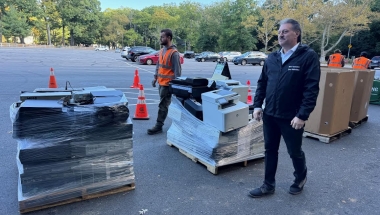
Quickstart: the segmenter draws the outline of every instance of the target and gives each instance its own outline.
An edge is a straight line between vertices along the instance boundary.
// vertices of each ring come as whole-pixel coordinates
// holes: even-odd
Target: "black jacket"
[[[261,108],[265,98],[265,106],[264,113],[271,116],[287,119],[292,119],[296,116],[303,120],[307,120],[310,114],[314,109],[319,91],[320,69],[320,64],[318,55],[312,49],[305,45],[300,44],[296,50],[287,61],[282,64],[281,55],[279,51],[270,54],[264,64],[261,75],[258,81],[256,93],[254,100],[254,108]]]

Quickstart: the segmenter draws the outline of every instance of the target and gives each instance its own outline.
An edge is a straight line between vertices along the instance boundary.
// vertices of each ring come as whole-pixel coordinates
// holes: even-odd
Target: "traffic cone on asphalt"
[[[52,68],[50,68],[50,73],[49,84],[49,88],[58,88],[58,87],[54,73],[54,69]]]
[[[248,88],[247,103],[249,105],[253,105],[252,95],[250,87],[250,81],[248,80],[247,82]]]
[[[139,88],[140,81],[139,76],[137,68],[135,71],[134,80],[133,85],[129,88]]]
[[[133,119],[138,120],[148,120],[149,118],[149,116],[145,99],[145,97],[143,85],[140,84],[139,89],[140,87],[139,92],[138,99],[135,111],[135,115],[134,115]]]

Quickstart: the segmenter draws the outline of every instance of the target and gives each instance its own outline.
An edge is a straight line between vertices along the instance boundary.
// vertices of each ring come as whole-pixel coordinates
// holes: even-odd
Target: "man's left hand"
[[[294,117],[292,121],[291,120],[291,125],[294,129],[299,130],[297,129],[302,129],[305,123],[306,122],[302,120],[297,117]]]

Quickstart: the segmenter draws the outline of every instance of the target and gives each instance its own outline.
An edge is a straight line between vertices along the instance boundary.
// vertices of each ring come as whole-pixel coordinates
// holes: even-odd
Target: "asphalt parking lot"
[[[283,142],[280,149],[276,193],[266,198],[254,199],[247,196],[248,191],[261,185],[264,177],[264,163],[262,159],[248,162],[247,168],[239,164],[220,167],[218,175],[212,175],[203,165],[195,163],[181,154],[178,149],[167,146],[165,133],[153,136],[146,135],[146,130],[154,125],[157,114],[158,91],[150,85],[156,66],[139,65],[121,58],[120,53],[108,52],[97,52],[89,50],[53,49],[10,49],[0,48],[0,100],[0,136],[1,140],[0,147],[0,215],[18,215],[17,183],[18,173],[16,162],[17,143],[12,138],[12,129],[9,113],[9,106],[19,99],[20,92],[48,86],[50,67],[54,68],[59,87],[63,87],[68,80],[72,87],[104,86],[122,90],[127,96],[131,113],[134,113],[139,90],[129,88],[133,82],[135,69],[139,70],[140,82],[144,85],[150,121],[134,121],[134,164],[136,179],[136,190],[29,213],[35,215],[56,215],[60,214],[91,215],[121,215],[138,214],[142,209],[146,209],[145,215],[176,215],[180,214],[193,215],[208,214],[212,215],[285,214],[293,215],[380,214],[379,200],[380,196],[380,106],[369,105],[369,121],[356,129],[349,135],[330,144],[326,144],[310,139],[304,139],[304,150],[306,155],[308,168],[308,181],[302,194],[294,196],[287,193],[293,179],[291,162]],[[249,65],[237,66],[229,63],[232,79],[245,83],[250,80],[253,92],[262,67]],[[216,64],[211,62],[196,62],[192,59],[185,59],[182,74],[189,77],[211,77]],[[167,120],[163,130],[167,132],[171,120]]]

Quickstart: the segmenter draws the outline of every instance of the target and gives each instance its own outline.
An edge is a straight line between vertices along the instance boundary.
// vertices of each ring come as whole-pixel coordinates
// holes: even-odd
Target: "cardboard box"
[[[351,109],[350,116],[350,122],[357,122],[363,119],[367,116],[368,109],[372,88],[375,72],[374,70],[354,70],[355,74],[355,79],[354,90]]]
[[[347,129],[349,123],[351,107],[354,89],[355,72],[344,69],[340,69],[325,67],[321,67],[321,76],[319,85],[320,89],[316,106],[305,126],[305,131],[317,134],[327,135],[331,135]]]

